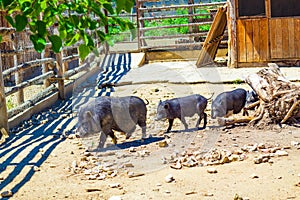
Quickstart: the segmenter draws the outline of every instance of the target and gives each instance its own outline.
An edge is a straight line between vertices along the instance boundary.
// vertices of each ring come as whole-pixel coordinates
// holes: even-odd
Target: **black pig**
[[[207,99],[204,97],[198,94],[188,96],[179,98],[175,98],[164,101],[160,101],[157,108],[157,113],[156,120],[167,119],[168,119],[169,123],[169,125],[166,132],[170,132],[171,129],[175,118],[176,118],[180,119],[186,129],[188,129],[188,125],[185,120],[185,117],[192,117],[196,112],[199,116],[199,118],[196,124],[197,129],[200,124],[201,120],[204,119],[204,123],[203,128],[205,128],[207,123],[207,114],[203,111],[206,109],[207,105]]]
[[[96,133],[101,133],[99,146],[98,147],[102,148],[105,142],[108,135],[110,136],[115,144],[117,143],[117,139],[114,134],[113,130],[122,132],[126,133],[126,140],[130,137],[132,133],[135,129],[137,123],[142,129],[142,138],[146,138],[146,122],[147,110],[146,105],[143,100],[139,98],[134,96],[120,97],[101,97],[101,96],[94,99],[89,103],[84,105],[79,108],[78,117],[78,126],[77,131],[80,137],[84,137]]]
[[[217,117],[227,117],[232,114],[236,114],[240,112],[244,107],[246,102],[247,95],[247,91],[243,89],[234,89],[236,90],[221,93],[212,101],[211,114],[212,119],[214,119]]]

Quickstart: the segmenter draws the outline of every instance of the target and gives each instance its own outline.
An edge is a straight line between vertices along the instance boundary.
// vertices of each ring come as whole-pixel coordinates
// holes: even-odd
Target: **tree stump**
[[[249,123],[253,125],[257,124],[266,126],[267,125],[273,124],[292,123],[297,122],[297,118],[299,118],[300,110],[300,87],[286,79],[276,64],[270,62],[269,68],[265,68],[254,74],[248,76],[245,81],[258,95],[260,100],[258,109],[256,111],[253,119]]]
[[[225,119],[219,120],[219,124],[224,125],[231,125],[237,123],[247,123],[250,125],[260,127],[264,127],[272,125],[287,123],[291,124],[298,122],[297,119],[300,118],[300,87],[286,79],[282,73],[277,65],[273,63],[268,64],[269,67],[261,70],[255,74],[251,74],[245,78],[245,82],[259,95],[259,101],[252,106],[258,106],[253,116],[249,116],[236,119]]]

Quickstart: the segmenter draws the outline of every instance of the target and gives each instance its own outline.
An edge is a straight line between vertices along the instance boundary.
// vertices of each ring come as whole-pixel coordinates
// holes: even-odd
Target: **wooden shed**
[[[299,0],[227,0],[228,6],[228,33],[229,37],[228,50],[228,66],[231,67],[256,66],[265,66],[266,63],[271,62],[282,62],[297,63],[300,59],[300,5]]]

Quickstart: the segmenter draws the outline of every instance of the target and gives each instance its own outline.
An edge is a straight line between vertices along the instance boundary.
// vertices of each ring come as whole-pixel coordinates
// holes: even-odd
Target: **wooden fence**
[[[89,61],[87,62],[80,63],[77,49],[80,44],[76,44],[68,48],[64,48],[61,52],[56,54],[52,52],[50,42],[42,53],[36,53],[27,35],[27,31],[16,33],[12,28],[1,28],[0,32],[4,36],[4,40],[1,44],[0,80],[0,107],[0,131],[2,127],[8,131],[8,120],[20,115],[20,114],[55,92],[58,93],[58,98],[65,99],[66,91],[65,92],[66,84],[72,83],[72,78],[80,72],[89,70],[91,66],[100,65],[95,59],[86,59]],[[15,95],[17,100],[14,104],[13,108],[7,110],[8,105],[5,105],[5,99],[11,99],[11,95]],[[29,98],[25,98],[24,92],[28,93],[28,92],[32,93]],[[101,44],[96,40],[96,47],[100,48]],[[31,86],[36,85],[32,90],[26,90]]]
[[[137,0],[136,3],[138,35],[138,49],[144,51],[152,49],[176,49],[185,48],[200,49],[207,34],[208,30],[201,31],[200,27],[206,25],[211,25],[217,8],[226,4],[226,2],[208,3],[195,4],[194,1],[190,0],[188,5],[166,5],[157,7],[157,6],[148,7],[143,4],[151,1],[147,0]],[[164,34],[167,30],[183,28],[184,27],[188,27],[188,33]],[[178,19],[186,19],[187,23],[179,23],[168,25],[164,25],[161,21],[166,20],[172,21]],[[177,10],[188,10],[188,13],[178,13]],[[156,26],[147,26],[147,24],[155,22]],[[158,35],[151,34],[154,32],[161,32],[162,34]],[[204,14],[203,10],[210,11],[205,13]]]

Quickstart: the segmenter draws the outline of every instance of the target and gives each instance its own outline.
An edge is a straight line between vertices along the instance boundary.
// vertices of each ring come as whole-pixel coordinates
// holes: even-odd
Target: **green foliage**
[[[122,31],[128,30],[134,28],[133,24],[128,20],[121,18],[117,15],[123,12],[130,12],[134,4],[135,0],[85,0],[63,1],[54,0],[50,1],[46,0],[40,0],[36,1],[32,0],[2,0],[0,3],[0,9],[7,12],[6,20],[18,31],[22,31],[27,27],[29,27],[31,34],[30,39],[33,43],[34,47],[38,52],[42,52],[46,45],[47,39],[51,42],[53,51],[58,53],[62,48],[64,46],[69,46],[83,40],[84,44],[80,46],[80,58],[84,59],[89,53],[95,49],[95,45],[93,39],[94,34],[99,37],[100,41],[104,41],[108,40],[110,35],[105,34],[103,31],[103,27],[110,24],[115,24]],[[53,25],[57,25],[59,34],[54,34],[50,29]],[[104,10],[106,10],[109,16],[106,16]]]
[[[155,27],[173,25],[188,24],[188,17],[181,17],[179,18],[163,19],[161,20],[145,21],[145,27]],[[185,34],[189,33],[189,29],[188,25],[183,27],[171,28],[166,29],[154,30],[150,30],[145,33],[146,36],[153,36],[168,35]],[[177,9],[176,12],[177,15],[188,15],[188,9]],[[193,13],[202,14],[207,14],[210,12],[206,9],[201,8],[203,9],[198,9]],[[210,29],[210,25],[201,25],[200,27],[199,25],[199,30],[206,30],[206,31]],[[208,18],[209,16],[207,15],[205,16],[197,16],[194,18],[198,19],[203,18]]]
[[[10,96],[6,98],[6,105],[8,110],[12,109],[13,108],[17,106],[13,103],[12,98],[11,96]]]
[[[240,84],[244,83],[244,81],[240,79],[237,79],[233,81],[233,84]]]

